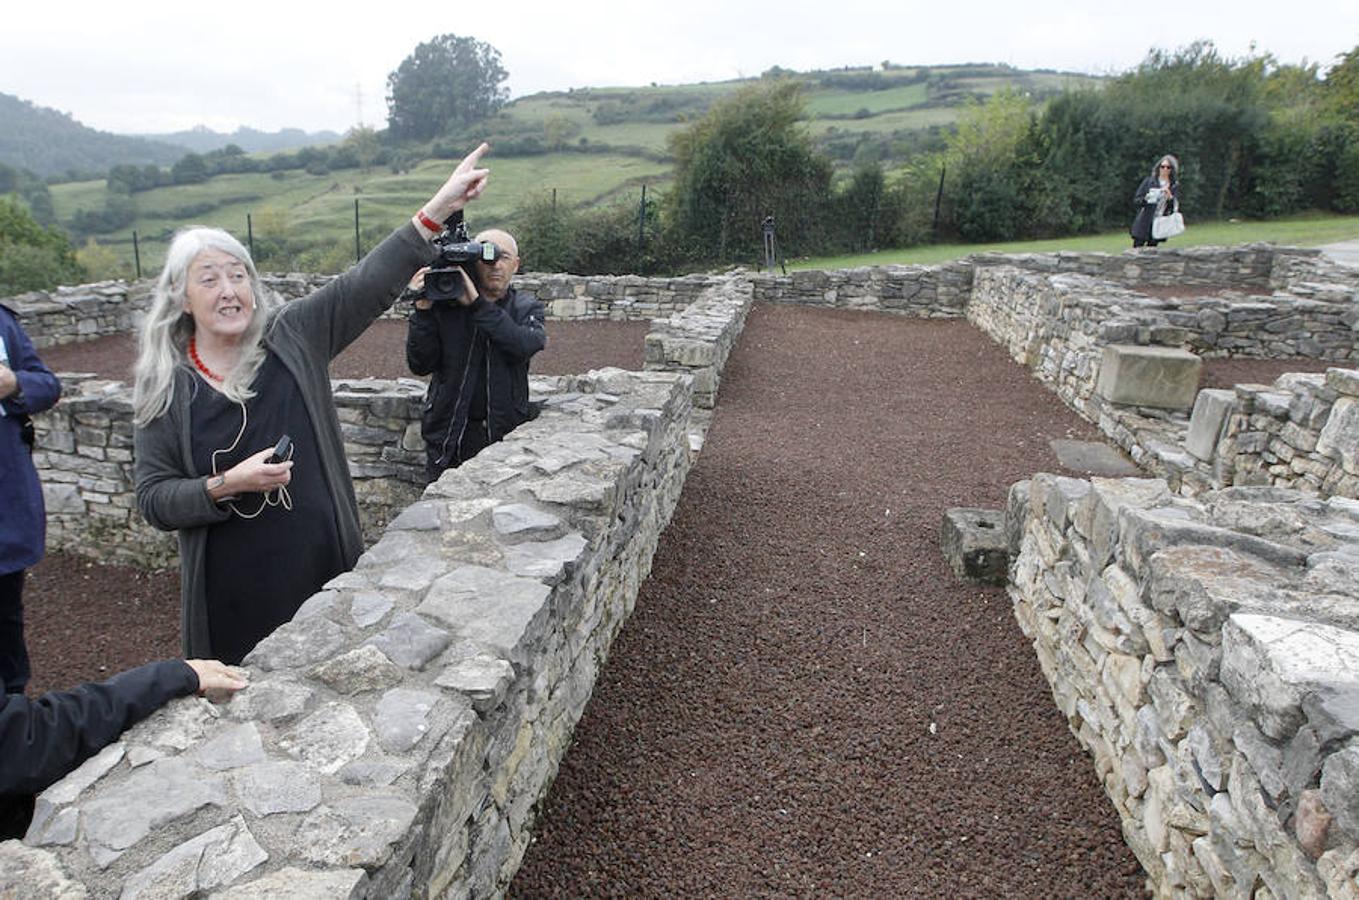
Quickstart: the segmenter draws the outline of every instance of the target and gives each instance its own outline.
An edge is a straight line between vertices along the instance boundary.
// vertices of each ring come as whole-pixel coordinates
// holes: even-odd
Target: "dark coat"
[[[270,322],[263,339],[266,348],[280,359],[295,379],[312,424],[324,477],[335,507],[342,559],[351,568],[362,552],[363,542],[357,506],[327,367],[331,359],[362,333],[394,300],[411,275],[431,258],[432,249],[409,222],[398,228],[351,269],[307,297],[286,304]],[[207,491],[205,473],[194,470],[190,407],[195,378],[186,363],[177,370],[172,402],[166,413],[134,431],[134,467],[137,501],[144,518],[157,529],[178,531],[182,582],[181,636],[186,657],[212,656],[204,578],[209,527],[231,516],[230,510],[215,503]]]
[[[19,396],[6,398],[0,402],[4,415],[0,417],[0,575],[21,571],[37,563],[44,553],[46,520],[41,486],[31,458],[31,448],[23,437],[24,425],[29,415],[48,409],[56,403],[61,393],[60,381],[42,362],[12,311],[0,304],[0,339],[3,343],[3,356],[19,381]]]
[[[1157,172],[1143,179],[1133,196],[1132,200],[1136,213],[1130,229],[1131,236],[1138,241],[1147,242],[1151,240],[1151,228],[1157,205],[1155,202],[1149,203],[1145,200],[1147,192],[1160,186]],[[1168,215],[1178,210],[1179,194],[1178,180],[1173,175],[1170,184],[1170,191],[1173,199],[1165,204],[1162,215]]]
[[[439,470],[461,462],[455,454],[472,405],[472,396],[464,387],[474,366],[479,370],[486,395],[486,431],[491,442],[498,441],[516,427],[534,416],[529,401],[528,373],[530,358],[546,346],[545,305],[530,294],[511,288],[501,300],[493,302],[481,296],[468,307],[456,302],[436,302],[427,310],[415,309],[410,316],[407,345],[407,363],[414,375],[432,374],[422,416],[422,434],[427,445],[431,467]]]
[[[183,661],[173,660],[148,664],[122,673],[102,683],[83,685],[67,692],[51,692],[37,699],[4,692],[0,682],[0,840],[21,837],[31,811],[32,795],[41,792],[118,738],[125,730],[157,710],[169,700],[196,692],[200,686],[196,673]]]

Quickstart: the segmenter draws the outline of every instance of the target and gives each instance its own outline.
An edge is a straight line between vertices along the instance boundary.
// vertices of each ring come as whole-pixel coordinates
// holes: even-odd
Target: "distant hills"
[[[117,163],[170,165],[185,154],[185,148],[161,142],[115,135],[86,127],[67,114],[50,108],[40,107],[12,95],[0,93],[0,163],[28,170],[42,177],[73,171],[83,173],[101,173]]]
[[[234,144],[249,152],[271,152],[313,144],[332,143],[342,136],[330,131],[310,134],[298,129],[285,129],[271,134],[243,127],[230,134],[218,133],[202,127],[189,131],[158,135],[117,135],[87,127],[66,113],[37,105],[10,94],[0,93],[0,163],[28,170],[42,177],[71,173],[102,174],[113,166],[123,164],[169,166],[190,152],[206,152]]]
[[[178,145],[194,152],[203,153],[224,148],[232,143],[249,153],[260,152],[275,152],[304,146],[337,142],[344,136],[334,131],[325,131],[309,133],[297,128],[286,128],[276,132],[270,133],[242,126],[230,134],[213,131],[204,126],[199,126],[191,130],[161,134],[141,134],[134,137]]]

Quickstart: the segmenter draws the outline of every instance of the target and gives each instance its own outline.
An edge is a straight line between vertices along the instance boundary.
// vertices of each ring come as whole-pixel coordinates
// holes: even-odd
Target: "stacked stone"
[[[784,275],[758,274],[752,276],[755,300],[766,302],[883,311],[924,318],[958,318],[962,316],[971,290],[972,266],[967,260],[940,266],[893,265],[834,270],[799,270]]]
[[[1295,488],[1326,496],[1359,497],[1359,370],[1332,368],[1322,375],[1296,373],[1283,376],[1272,385],[1237,385],[1232,393],[1204,391],[1191,422],[1189,450],[1210,466],[1219,480],[1236,484],[1265,484]]]
[[[1,301],[18,314],[30,339],[38,349],[51,346],[88,340],[106,335],[125,333],[135,328],[149,295],[149,282],[138,282],[131,285],[121,281],[106,281],[71,287],[61,287],[51,292],[32,292]]]
[[[993,253],[976,254],[968,258],[978,268],[1000,265],[1046,274],[1075,274],[1128,285],[1146,284],[1161,287],[1232,284],[1260,289],[1288,287],[1292,278],[1309,276],[1320,270],[1312,264],[1321,257],[1317,250],[1273,246],[1265,243],[1252,243],[1228,247],[1196,247],[1180,249],[1164,245],[1153,251],[1128,250],[1118,254],[1064,251],[1052,253],[1005,254]]]
[[[639,321],[672,315],[686,307],[710,289],[729,280],[731,276],[693,274],[676,278],[659,278],[634,275],[606,276],[578,276],[562,274],[524,273],[516,277],[516,286],[533,293],[546,304],[550,318],[568,320],[593,319]]]
[[[693,377],[694,406],[708,410],[715,409],[721,375],[728,357],[743,329],[752,301],[750,282],[728,281],[709,289],[683,310],[667,318],[654,321],[652,330],[645,337],[645,370],[683,372]]]
[[[158,531],[146,523],[137,510],[133,472],[132,391],[123,383],[63,374],[63,398],[54,408],[33,417],[36,437],[34,459],[43,488],[47,514],[47,544],[50,549],[72,551],[96,560],[163,569],[178,557],[175,537]]]
[[[222,708],[197,698],[175,701],[42,795],[26,844],[0,843],[0,895],[46,896],[151,896],[297,897],[491,896],[503,893],[529,842],[534,809],[551,781],[614,637],[626,619],[687,475],[690,387],[686,376],[606,370],[586,376],[548,380],[542,415],[430,486],[419,502],[405,510],[351,572],[336,578],[246,659],[253,683]]]
[[[333,381],[332,388],[351,477],[353,482],[366,544],[376,541],[391,520],[418,498],[427,480],[424,445],[420,430],[425,384],[415,379],[350,379]]]
[[[1017,619],[1034,647],[1057,704],[1087,751],[1158,896],[1352,897],[1359,893],[1359,578],[1359,504],[1349,499],[1320,500],[1304,493],[1264,487],[1232,488],[1186,501],[1159,480],[1076,480],[1041,474],[1012,488],[1006,523],[1015,557],[1010,590]]]

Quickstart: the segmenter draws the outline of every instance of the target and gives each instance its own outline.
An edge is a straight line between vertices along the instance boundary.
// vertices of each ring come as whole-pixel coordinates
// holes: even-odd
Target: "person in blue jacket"
[[[196,693],[233,693],[247,685],[245,674],[216,660],[158,661],[123,672],[101,683],[87,684],[65,692],[51,692],[36,699],[0,690],[0,841],[24,836],[34,809],[34,797],[115,740],[127,729],[175,698]]]
[[[33,433],[30,416],[54,406],[62,392],[59,380],[41,361],[13,311],[0,304],[0,678],[7,693],[23,693],[30,678],[30,663],[24,636],[22,595],[25,571],[41,559],[45,548],[46,519],[42,491],[31,457]]]

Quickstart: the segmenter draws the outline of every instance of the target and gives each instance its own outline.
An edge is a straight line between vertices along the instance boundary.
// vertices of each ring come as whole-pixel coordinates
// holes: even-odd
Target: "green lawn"
[[[862,109],[875,113],[912,107],[924,103],[928,97],[926,87],[922,82],[878,91],[852,91],[829,89],[816,90],[807,96],[807,115],[814,118],[819,115],[852,115]]]
[[[982,252],[1017,253],[1065,251],[1118,253],[1131,247],[1131,241],[1125,230],[1103,234],[1036,241],[989,244],[930,245],[866,254],[793,260],[788,261],[789,269],[831,269],[894,264],[939,264]],[[1230,245],[1254,242],[1268,242],[1280,245],[1310,247],[1342,241],[1359,239],[1359,216],[1343,216],[1317,213],[1267,221],[1229,221],[1196,223],[1191,221],[1185,235],[1168,242],[1167,247]]]

